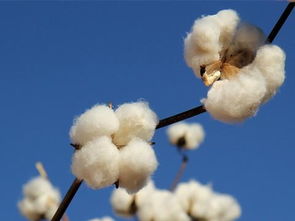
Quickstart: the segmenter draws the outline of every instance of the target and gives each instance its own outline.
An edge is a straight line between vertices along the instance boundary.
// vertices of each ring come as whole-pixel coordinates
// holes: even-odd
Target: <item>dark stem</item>
[[[294,7],[295,3],[295,2],[290,2],[287,6],[277,22],[273,28],[271,32],[268,36],[266,41],[269,43],[272,43],[275,38],[280,30],[281,28],[284,24],[291,12]]]
[[[200,114],[206,112],[204,106],[199,106],[194,108],[176,115],[160,120],[159,123],[156,128],[157,129],[164,127],[169,125],[186,119]],[[76,178],[65,196],[53,218],[52,217],[52,221],[59,221],[65,212],[65,211],[76,193],[80,186],[83,181]],[[288,4],[288,5],[281,16],[269,35],[267,39],[267,40],[270,44],[275,38],[288,17],[292,10],[294,6],[294,2]]]
[[[80,186],[82,182],[83,181],[76,178],[75,179],[72,184],[70,188],[63,199],[58,209],[52,219],[52,221],[60,221],[61,217],[62,217],[66,210],[76,193]]]
[[[174,179],[170,188],[170,191],[174,191],[176,187],[180,181],[185,171],[188,161],[188,157],[183,153],[182,154],[182,161],[179,169]]]

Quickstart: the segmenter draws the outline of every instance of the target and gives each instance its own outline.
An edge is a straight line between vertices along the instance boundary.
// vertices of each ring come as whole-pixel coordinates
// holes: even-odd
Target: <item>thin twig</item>
[[[174,191],[177,185],[180,181],[183,175],[187,165],[188,161],[188,158],[183,152],[182,157],[182,161],[179,169],[178,172],[177,172],[175,177],[170,188],[170,191]]]
[[[288,17],[291,13],[293,8],[294,8],[295,4],[295,2],[290,2],[287,6],[284,11],[281,15],[279,19],[273,28],[271,32],[268,36],[267,38],[267,42],[272,43],[275,38],[280,30],[281,28],[284,24]]]
[[[161,120],[160,119],[159,123],[156,128],[157,129],[164,127],[169,125],[186,119],[200,114],[206,112],[206,110],[203,106],[199,106],[197,107],[189,110]],[[71,186],[60,205],[53,218],[52,217],[52,221],[59,221],[65,212],[71,201],[75,195],[80,186],[83,181],[84,180],[78,180],[76,177]],[[274,27],[273,28],[267,39],[267,40],[270,44],[275,38],[291,12],[294,6],[294,2],[290,2],[284,11]]]
[[[52,221],[59,221],[65,212],[70,203],[75,195],[77,191],[82,183],[82,182],[83,181],[76,178],[75,179],[72,184],[62,201],[60,205],[52,219]]]

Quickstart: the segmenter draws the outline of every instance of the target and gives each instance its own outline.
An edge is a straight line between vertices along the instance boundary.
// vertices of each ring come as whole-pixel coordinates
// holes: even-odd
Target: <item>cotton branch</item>
[[[189,118],[200,114],[206,112],[204,106],[199,106],[189,110],[161,120],[160,119],[159,123],[156,128],[157,129],[164,127],[169,125]],[[83,181],[84,180],[78,180],[76,177],[71,186],[60,205],[53,218],[52,217],[52,221],[59,221],[65,212],[71,201],[75,195],[80,186]],[[272,43],[275,38],[284,24],[291,12],[294,7],[295,3],[294,2],[290,2],[273,28],[267,39],[267,42]]]
[[[171,191],[174,191],[177,185],[181,179],[181,178],[183,175],[187,165],[188,159],[188,158],[183,152],[182,157],[182,161],[179,169],[174,179],[170,188]]]

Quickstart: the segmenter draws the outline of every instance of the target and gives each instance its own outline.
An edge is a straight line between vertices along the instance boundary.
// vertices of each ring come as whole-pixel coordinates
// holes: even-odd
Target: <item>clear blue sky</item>
[[[30,178],[37,175],[34,164],[37,160],[43,162],[54,184],[60,188],[61,192],[65,193],[73,179],[70,169],[72,149],[69,145],[68,132],[74,117],[92,105],[111,101],[116,105],[142,98],[146,99],[161,118],[198,106],[200,99],[206,96],[207,89],[185,64],[183,57],[183,39],[196,18],[204,14],[212,14],[222,9],[231,8],[237,10],[241,18],[262,28],[268,34],[287,2],[236,2],[232,1],[220,2],[182,1],[172,2],[136,2],[132,1],[122,2],[0,2],[0,135],[1,154],[0,167],[1,181],[0,220],[18,221],[24,220],[17,210],[16,203],[22,196],[21,186]],[[202,123],[206,131],[206,139],[200,149],[189,154],[190,158],[189,166],[183,180],[194,178],[205,183],[211,182],[215,190],[234,195],[240,203],[243,211],[240,221],[295,221],[295,195],[295,163],[294,114],[295,74],[294,70],[295,52],[295,14],[293,13],[274,42],[283,48],[287,54],[286,69],[286,82],[276,96],[260,110],[256,117],[238,125],[227,125],[214,120],[206,113],[189,120]],[[110,188],[94,191],[82,185],[67,212],[72,221],[85,221],[90,218],[106,215],[113,216],[109,202]],[[160,165],[154,176],[156,185],[161,188],[168,188],[180,163],[180,158],[173,147],[169,146],[164,129],[159,129],[154,138],[156,151]]]

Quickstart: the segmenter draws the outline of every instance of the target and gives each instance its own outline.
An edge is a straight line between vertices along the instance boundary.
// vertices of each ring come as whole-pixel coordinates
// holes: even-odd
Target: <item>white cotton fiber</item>
[[[275,94],[279,87],[283,84],[285,77],[285,54],[283,50],[277,46],[275,45],[265,45],[258,50],[254,62],[253,60],[253,65],[255,65],[260,71],[265,80],[266,86],[267,91],[264,97],[264,101],[266,101]]]
[[[149,180],[146,185],[135,194],[135,203],[137,208],[141,207],[142,204],[145,203],[145,202],[152,194],[156,189],[156,188],[152,180]]]
[[[117,215],[125,217],[129,217],[135,214],[132,214],[135,212],[133,207],[135,203],[135,199],[134,195],[131,195],[127,193],[125,189],[121,188],[117,188],[119,189],[114,189],[111,196],[111,204],[113,209]]]
[[[168,128],[167,132],[169,139],[170,142],[175,145],[180,145],[180,147],[188,149],[193,149],[198,148],[200,144],[203,140],[205,135],[204,132],[203,128],[200,124],[194,123],[190,124],[186,123],[176,123]],[[180,142],[180,138],[181,140],[183,142]]]
[[[45,216],[46,218],[48,213],[49,214],[52,209],[57,208],[59,204],[60,200],[60,194],[58,190],[52,186],[50,182],[46,178],[42,177],[36,177],[31,180],[26,184],[23,187],[24,199],[18,202],[18,206],[22,214],[30,220],[36,220],[40,217]]]
[[[203,102],[207,111],[216,119],[225,122],[232,123],[237,122],[241,122],[247,118],[252,116],[256,114],[264,96],[266,92],[265,81],[260,72],[256,67],[251,64],[241,69],[239,73],[230,79],[225,79],[220,81],[216,81],[213,85],[208,92],[207,97]]]
[[[126,145],[133,137],[138,137],[146,141],[150,141],[154,133],[158,120],[157,115],[149,108],[148,103],[144,102],[137,102],[133,103],[127,103],[120,106],[115,112],[116,115],[119,120],[120,124],[119,130],[114,134],[113,142],[119,146]]]
[[[114,219],[108,216],[100,218],[95,218],[88,221],[114,221]]]
[[[155,190],[146,200],[139,208],[138,212],[138,216],[141,221],[151,221],[149,220],[158,221],[189,221],[190,219],[180,205],[177,199],[171,192],[163,190]]]
[[[104,136],[96,139],[87,143],[82,149],[76,151],[73,156],[72,163],[72,171],[75,176],[79,179],[83,179],[90,187],[96,189],[112,185],[114,183],[118,180],[119,172],[119,152],[118,148],[114,145],[109,137]]]
[[[136,192],[145,186],[150,177],[155,170],[157,168],[158,164],[155,153],[150,144],[143,140],[139,138],[133,138],[126,146],[120,149],[120,166],[119,185],[124,188],[130,193]]]
[[[119,122],[113,110],[109,107],[105,105],[96,105],[88,110],[84,112],[84,113],[74,120],[74,124],[70,130],[70,136],[73,143],[76,144],[83,145],[92,140],[98,137],[103,136],[109,136],[118,130],[119,126]]]
[[[192,31],[187,36],[184,41],[184,52],[185,58],[187,65],[193,69],[196,76],[200,78],[200,65],[207,65],[220,59],[220,55],[222,54],[224,49],[229,45],[231,41],[237,25],[239,21],[239,18],[236,12],[232,10],[223,10],[214,15],[206,16],[196,20],[192,28]]]

